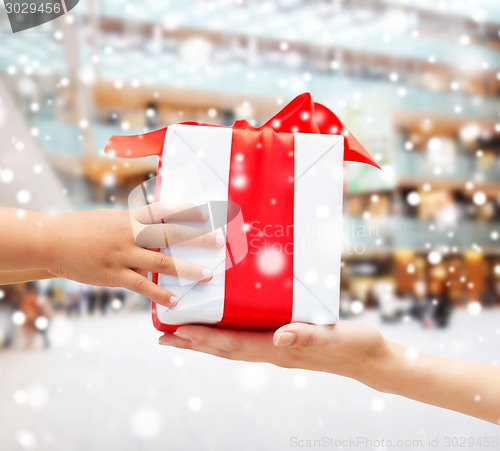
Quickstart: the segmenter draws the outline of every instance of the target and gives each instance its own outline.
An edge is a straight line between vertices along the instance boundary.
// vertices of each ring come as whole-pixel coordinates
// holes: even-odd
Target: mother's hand
[[[294,322],[282,327],[275,332],[261,332],[223,329],[200,326],[182,326],[173,334],[166,334],[160,338],[160,344],[190,349],[231,359],[258,362],[267,362],[287,368],[300,368],[333,373],[352,378],[383,392],[396,394],[422,402],[464,413],[500,425],[500,366],[452,360],[417,352],[397,344],[384,340],[378,331],[364,324],[348,321],[341,321],[333,326],[316,326]]]
[[[366,383],[366,378],[373,367],[386,357],[386,342],[377,330],[364,324],[347,321],[341,321],[335,325],[319,326],[301,323],[291,323],[280,328],[274,332],[237,330],[191,325],[181,326],[173,333],[166,334],[160,338],[159,344],[198,351],[229,359],[256,362],[268,362],[285,368],[301,368],[319,371],[329,372],[362,380]]]

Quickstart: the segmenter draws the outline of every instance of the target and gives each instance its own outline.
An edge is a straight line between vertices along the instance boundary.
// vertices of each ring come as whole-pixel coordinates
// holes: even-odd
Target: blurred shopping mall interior
[[[82,211],[98,208],[127,209],[129,191],[157,174],[156,158],[120,159],[103,154],[109,136],[141,133],[186,120],[228,125],[241,118],[258,127],[303,91],[335,112],[380,165],[381,169],[346,161],[343,210],[341,316],[375,325],[385,337],[409,347],[411,356],[421,351],[452,358],[498,363],[500,304],[500,0],[142,0],[81,0],[68,14],[32,29],[12,34],[4,3],[0,1],[0,206],[51,212]],[[377,392],[357,382],[325,373],[284,369],[264,364],[230,361],[156,344],[159,334],[150,322],[150,301],[126,290],[95,288],[57,279],[0,288],[0,450],[37,449],[50,451],[155,450],[290,450],[290,438],[357,437],[416,440],[463,435],[491,437],[499,434],[492,424],[399,397]],[[409,445],[404,449],[431,449]],[[356,449],[382,449],[372,445]]]
[[[342,290],[342,312],[346,317],[377,306],[386,320],[399,320],[408,313],[419,316],[429,309],[441,310],[437,322],[445,323],[451,307],[472,305],[472,309],[500,304],[500,5],[497,1],[399,0],[267,0],[137,2],[88,0],[60,19],[13,35],[4,8],[0,9],[0,121],[9,126],[0,128],[0,201],[2,205],[51,211],[84,210],[95,208],[127,208],[127,195],[136,185],[156,175],[156,159],[121,160],[103,156],[104,145],[111,135],[139,133],[186,120],[228,125],[241,118],[255,125],[263,123],[297,94],[307,91],[339,115],[382,167],[381,171],[355,163],[345,164],[345,186]],[[72,307],[73,288],[56,281],[49,284],[59,305]]]

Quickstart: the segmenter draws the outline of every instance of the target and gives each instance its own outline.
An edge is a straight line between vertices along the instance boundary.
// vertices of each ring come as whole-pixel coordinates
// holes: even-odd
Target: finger
[[[171,220],[183,221],[204,222],[209,219],[208,205],[196,205],[181,203],[178,204],[169,202],[159,201],[134,210],[130,212],[133,218],[143,224],[157,224],[163,221],[173,221]]]
[[[190,349],[190,347],[192,343],[190,340],[186,340],[178,337],[172,332],[168,332],[159,338],[158,343],[158,344],[167,346],[171,346],[184,349]]]
[[[160,287],[143,276],[132,270],[128,270],[122,273],[118,280],[118,284],[123,287],[142,295],[161,305],[168,307],[174,307],[178,304],[179,300],[174,294]]]
[[[274,345],[279,347],[284,346],[297,348],[318,347],[327,346],[332,340],[332,326],[321,326],[302,323],[290,323],[290,324],[283,326],[276,331],[273,336]]]
[[[269,350],[274,348],[272,341],[272,332],[262,332],[231,329],[225,329],[203,326],[186,325],[178,328],[174,333],[177,337],[192,341],[197,346],[204,346],[214,348],[225,351],[232,354],[265,355]]]
[[[197,281],[207,282],[213,278],[213,269],[184,261],[159,252],[150,251],[145,249],[137,249],[132,258],[131,266],[147,271],[175,276],[180,278]]]
[[[245,358],[238,354],[239,355],[232,354],[224,350],[202,345],[202,344],[194,342],[190,340],[182,339],[171,333],[169,333],[159,338],[158,344],[165,346],[170,346],[182,349],[187,349],[198,352],[211,355],[218,357],[228,359],[235,360],[258,361],[255,359],[250,358],[252,357]]]
[[[174,245],[191,246],[211,248],[221,248],[225,243],[225,239],[221,231],[210,231],[206,229],[192,227],[176,224],[153,224],[140,227],[136,233],[135,241],[138,245],[145,248],[158,247],[163,248]]]

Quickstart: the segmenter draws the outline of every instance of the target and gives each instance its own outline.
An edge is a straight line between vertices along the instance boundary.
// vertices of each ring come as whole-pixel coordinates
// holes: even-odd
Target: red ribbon
[[[260,224],[287,230],[286,234],[274,234],[265,237],[268,248],[264,246],[257,248],[250,242],[248,255],[236,265],[232,265],[229,250],[226,259],[225,297],[223,317],[219,325],[224,326],[270,329],[279,327],[291,321],[293,302],[293,280],[294,152],[293,133],[341,134],[345,137],[344,148],[344,160],[361,162],[380,168],[370,155],[342,123],[335,114],[321,104],[313,102],[310,94],[306,93],[295,98],[276,115],[259,128],[255,128],[245,121],[235,121],[233,128],[228,194],[228,201],[236,203],[241,207],[246,224]],[[160,165],[167,127],[141,135],[111,137],[104,151],[117,157],[136,158],[155,155],[160,156]],[[227,224],[227,243],[241,239],[247,239],[237,222]],[[176,329],[160,322],[156,314],[156,307],[153,302],[153,320],[156,327],[163,331]],[[211,125],[194,122],[183,122],[188,125]],[[157,283],[159,275],[153,274],[153,281]],[[272,252],[277,248],[282,252]]]
[[[365,163],[381,169],[372,157],[334,113],[321,104],[314,102],[309,93],[304,93],[294,99],[272,118],[259,128],[252,127],[248,122],[240,120],[235,122],[231,128],[240,129],[261,130],[268,127],[277,132],[293,132],[331,134],[343,134],[345,138],[344,149],[344,160]],[[154,131],[138,135],[120,136],[112,136],[108,141],[105,148],[105,152],[118,157],[127,158],[138,158],[157,155],[161,157],[167,128],[165,127]],[[193,125],[214,125],[195,122],[185,122],[182,124]]]
[[[249,230],[249,247],[247,256],[235,266],[231,265],[230,254],[226,258],[225,296],[223,317],[219,325],[224,326],[269,329],[277,328],[291,321],[293,302],[293,261],[294,183],[294,135],[290,133],[277,133],[268,127],[258,131],[237,129],[233,131],[231,153],[228,195],[228,200],[240,205],[246,225],[256,225]],[[227,224],[227,242],[234,242],[240,239],[247,239],[239,224]],[[282,232],[267,234],[262,230],[263,226],[268,230]],[[264,236],[253,236],[260,233]]]

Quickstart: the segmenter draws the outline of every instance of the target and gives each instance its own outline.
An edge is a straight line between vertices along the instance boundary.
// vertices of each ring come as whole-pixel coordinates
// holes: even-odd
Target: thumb
[[[275,331],[273,338],[274,345],[280,347],[306,348],[309,347],[323,347],[328,345],[332,339],[332,328],[335,326],[327,326],[313,325],[302,323],[292,323],[281,327]]]

